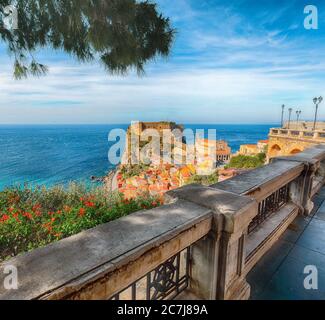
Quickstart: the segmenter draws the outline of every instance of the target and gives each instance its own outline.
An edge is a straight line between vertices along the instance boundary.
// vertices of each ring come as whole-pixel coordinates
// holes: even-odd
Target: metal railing
[[[191,251],[189,247],[166,261],[155,269],[140,279],[131,284],[129,287],[124,289],[119,293],[113,296],[110,300],[172,300],[187,289],[189,285],[189,281],[190,277],[189,273],[190,263],[190,257]]]
[[[289,192],[290,184],[289,184],[279,189],[271,195],[259,203],[258,214],[251,222],[248,229],[248,233],[250,234],[256,230],[260,226],[271,216],[279,210],[285,205],[289,202]]]

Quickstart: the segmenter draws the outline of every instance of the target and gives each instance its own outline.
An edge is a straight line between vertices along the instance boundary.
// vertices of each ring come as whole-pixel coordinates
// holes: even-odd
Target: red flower
[[[14,211],[14,208],[11,207],[7,210],[11,213]]]
[[[3,215],[0,220],[0,222],[5,222],[9,220],[11,218],[7,215]]]
[[[23,216],[30,220],[33,220],[33,217],[31,213],[27,212],[23,213]]]
[[[32,211],[34,212],[39,211],[40,208],[41,210],[41,205],[39,204],[37,204],[33,206]]]
[[[92,202],[85,202],[85,206],[91,208],[95,207],[95,204]]]
[[[17,217],[19,217],[19,213],[17,212],[13,214],[13,216],[16,221],[16,222],[21,223],[20,219]]]
[[[80,208],[79,212],[79,216],[82,217],[85,215],[86,211],[84,208]]]
[[[42,215],[41,211],[35,211],[35,216],[40,217]]]

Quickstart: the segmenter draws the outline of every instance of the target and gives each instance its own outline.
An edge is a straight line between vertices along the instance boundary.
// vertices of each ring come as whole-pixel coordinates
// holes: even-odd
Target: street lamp
[[[282,111],[281,124],[281,128],[283,128],[284,124],[284,117],[285,105],[282,105]]]
[[[289,116],[288,129],[290,129],[291,117],[291,116],[293,109],[291,108],[289,108]]]
[[[315,115],[313,130],[314,132],[316,129],[317,118],[319,105],[322,103],[323,99],[323,97],[318,97],[320,98],[314,98],[313,101],[316,106]]]
[[[299,129],[299,119],[302,112],[303,111],[298,110],[296,111],[297,117],[297,129]]]

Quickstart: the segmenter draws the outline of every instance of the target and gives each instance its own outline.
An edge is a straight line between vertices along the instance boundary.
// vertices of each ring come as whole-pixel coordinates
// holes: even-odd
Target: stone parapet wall
[[[319,144],[325,144],[325,132],[317,130],[316,131],[308,130],[302,130],[274,128],[270,130],[268,150],[268,157],[269,159],[280,156],[286,156],[298,154],[308,148],[314,147]]]
[[[246,274],[272,246],[288,227],[291,222],[298,214],[308,215],[312,208],[312,196],[324,184],[325,170],[325,146],[320,145],[293,157],[282,157],[274,159],[269,165],[243,174],[227,181],[209,187],[197,185],[191,185],[168,192],[165,197],[165,205],[155,209],[138,212],[129,216],[84,232],[46,247],[38,249],[0,264],[0,270],[4,269],[6,265],[16,266],[18,272],[19,284],[18,290],[6,290],[0,286],[0,299],[71,299],[84,300],[121,298],[121,292],[130,288],[132,295],[138,290],[149,291],[146,297],[152,299],[167,291],[175,298],[180,291],[178,280],[182,287],[182,295],[187,294],[202,299],[248,299],[250,295],[250,287],[246,280]],[[177,278],[179,270],[185,270],[186,275],[182,280]],[[180,258],[185,249],[187,256],[185,262]],[[0,271],[0,284],[4,282],[5,275]],[[137,285],[140,279],[145,279],[145,284]],[[180,261],[186,264],[181,268]]]

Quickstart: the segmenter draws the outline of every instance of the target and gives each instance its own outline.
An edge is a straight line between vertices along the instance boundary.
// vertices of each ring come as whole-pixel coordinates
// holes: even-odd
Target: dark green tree
[[[47,67],[35,59],[35,52],[43,48],[50,48],[68,53],[82,62],[100,61],[110,74],[124,74],[134,68],[139,74],[143,73],[145,64],[158,56],[169,56],[174,36],[174,31],[171,26],[170,20],[158,12],[156,4],[148,1],[124,0],[22,0],[16,1],[0,0],[0,41],[7,47],[9,54],[14,55],[14,76],[18,79],[24,78],[30,75],[38,76],[47,73]],[[18,30],[7,30],[3,24],[4,8],[9,4],[14,4],[18,11]]]

